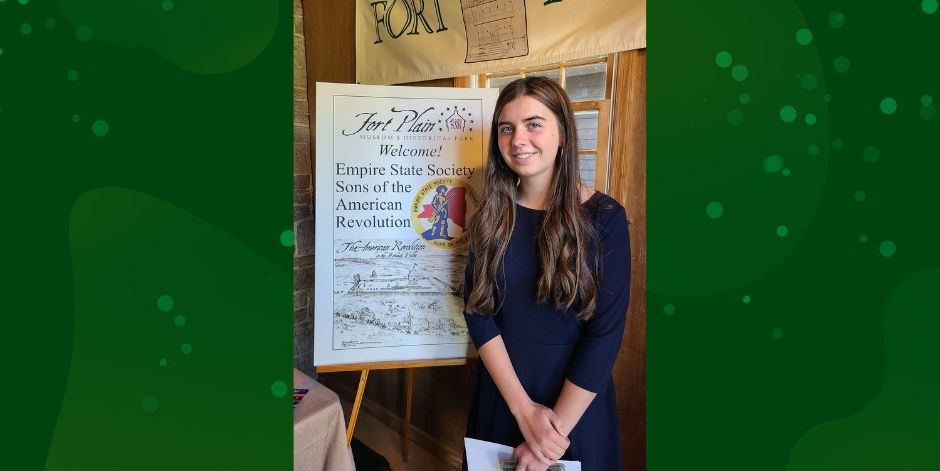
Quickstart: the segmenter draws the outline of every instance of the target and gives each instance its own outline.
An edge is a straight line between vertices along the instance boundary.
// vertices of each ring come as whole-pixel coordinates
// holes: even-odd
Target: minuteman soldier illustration
[[[425,240],[443,240],[448,241],[454,238],[449,233],[449,221],[456,212],[464,212],[465,204],[462,197],[466,189],[458,187],[450,188],[442,183],[435,188],[435,194],[431,200],[419,217],[426,218],[430,227],[421,234]]]

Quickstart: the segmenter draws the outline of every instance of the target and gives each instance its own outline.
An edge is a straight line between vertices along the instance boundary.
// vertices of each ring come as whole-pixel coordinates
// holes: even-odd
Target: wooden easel
[[[405,414],[402,435],[402,453],[403,461],[407,462],[409,453],[410,431],[410,423],[412,411],[412,405],[414,369],[418,368],[440,366],[453,366],[466,364],[467,358],[452,358],[448,359],[399,361],[316,366],[317,373],[325,373],[361,371],[358,387],[347,427],[346,438],[347,446],[350,445],[361,405],[369,373],[372,370],[406,369],[406,397]]]

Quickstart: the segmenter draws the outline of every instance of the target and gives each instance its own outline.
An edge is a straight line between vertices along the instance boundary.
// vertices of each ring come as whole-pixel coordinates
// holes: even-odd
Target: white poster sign
[[[415,360],[466,357],[472,350],[463,316],[463,275],[466,253],[464,233],[469,216],[476,210],[482,193],[483,167],[497,91],[492,89],[401,87],[316,83],[316,211],[315,326],[314,365],[329,365],[384,361]]]

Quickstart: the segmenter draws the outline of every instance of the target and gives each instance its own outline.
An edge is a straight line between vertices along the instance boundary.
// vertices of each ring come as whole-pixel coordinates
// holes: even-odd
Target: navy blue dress
[[[538,255],[537,236],[545,212],[516,205],[516,222],[504,260],[506,274],[496,282],[505,287],[501,308],[493,316],[465,315],[471,337],[477,349],[495,336],[501,335],[518,378],[532,400],[550,408],[554,406],[566,378],[576,385],[597,395],[569,435],[570,445],[562,459],[581,461],[584,470],[621,470],[617,408],[611,373],[622,339],[629,297],[630,271],[630,250],[625,211],[614,199],[596,192],[582,207],[597,229],[601,262],[601,278],[598,285],[597,310],[587,322],[576,319],[576,310],[557,310],[550,304],[539,304],[536,299],[536,285],[541,272]],[[515,447],[525,441],[516,422],[485,366],[480,361],[467,424],[467,436]],[[473,287],[472,253],[467,264],[464,301]]]

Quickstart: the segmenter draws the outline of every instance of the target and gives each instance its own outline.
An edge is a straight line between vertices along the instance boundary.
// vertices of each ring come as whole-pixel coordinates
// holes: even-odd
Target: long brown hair
[[[498,119],[506,104],[522,96],[534,97],[556,115],[561,139],[546,200],[546,212],[538,234],[538,253],[542,272],[537,285],[537,300],[541,303],[552,302],[557,309],[569,309],[578,300],[578,317],[586,321],[596,309],[598,259],[587,255],[590,247],[596,247],[596,233],[581,209],[579,168],[577,154],[577,132],[571,103],[565,91],[553,80],[542,77],[527,77],[511,82],[501,91],[496,104],[490,135],[488,156],[484,173],[485,196],[479,209],[470,222],[469,228],[474,280],[466,308],[467,313],[494,314],[497,309],[496,300],[503,299],[497,281],[516,218],[515,202],[519,177],[505,164],[498,145]]]

